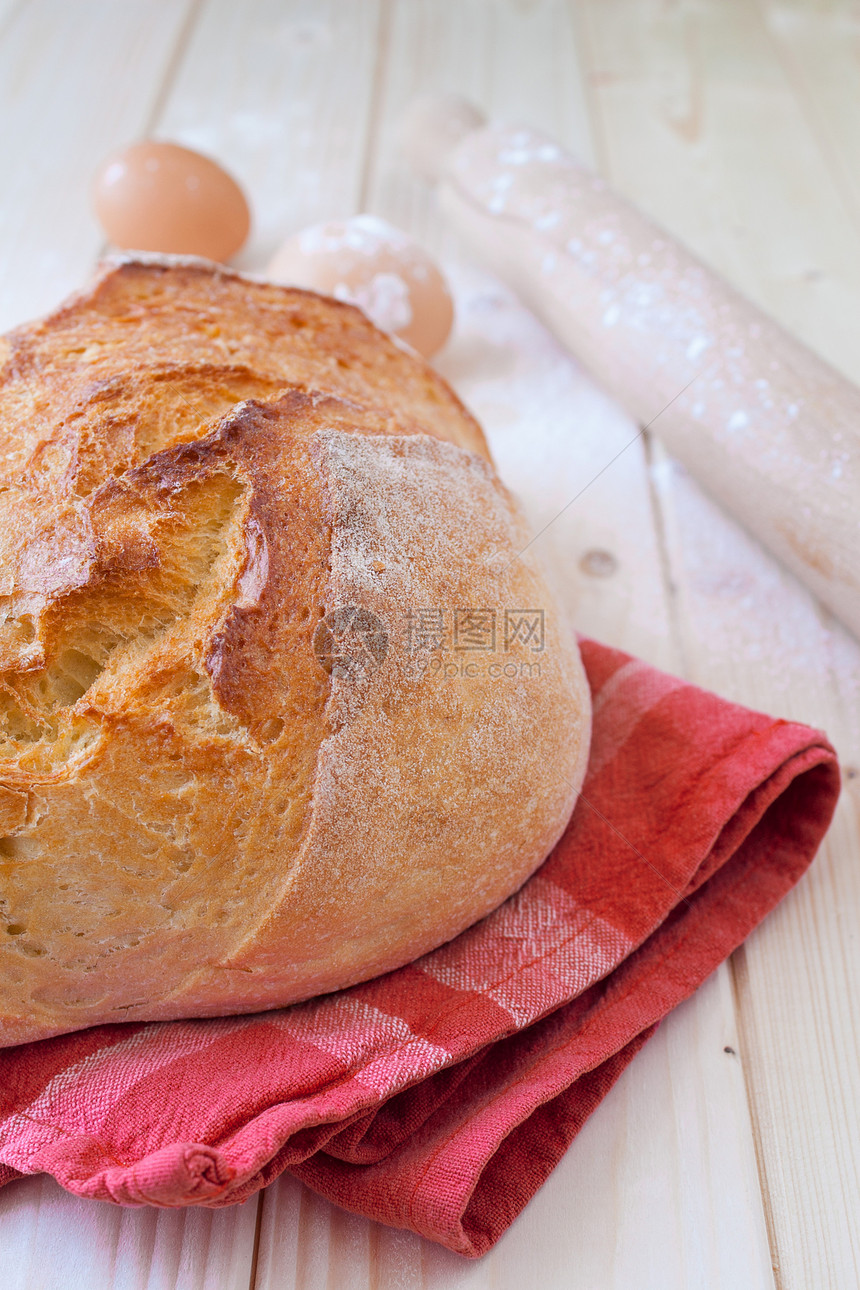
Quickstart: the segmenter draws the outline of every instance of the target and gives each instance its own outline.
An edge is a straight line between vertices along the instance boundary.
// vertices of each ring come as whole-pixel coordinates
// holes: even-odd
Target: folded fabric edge
[[[396,1154],[374,1167],[348,1165],[320,1153],[288,1170],[336,1205],[388,1224],[408,1228],[471,1259],[488,1252],[544,1183],[584,1123],[662,1019],[710,976],[796,883],[811,862],[830,823],[839,794],[839,770],[832,750],[819,745],[799,754],[795,776],[736,853],[694,893],[615,973],[605,1006],[598,1012],[589,1048],[603,1048],[603,1060],[584,1072],[573,1048],[581,1043],[581,1033],[575,1034],[568,1053],[551,1054],[555,1068],[537,1088],[531,1110],[516,1120],[500,1142],[496,1124],[496,1144],[470,1177],[457,1174],[456,1155],[474,1161],[495,1108],[487,1107],[470,1122],[434,1145],[417,1186],[398,1176]],[[804,817],[804,798],[818,803],[799,846],[783,829],[788,819]],[[769,860],[780,840],[788,847],[772,864]],[[376,1186],[381,1172],[389,1175],[382,1195]],[[547,1130],[557,1115],[552,1134]]]

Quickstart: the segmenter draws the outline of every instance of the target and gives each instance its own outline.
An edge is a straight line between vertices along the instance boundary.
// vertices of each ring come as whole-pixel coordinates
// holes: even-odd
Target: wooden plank
[[[495,1250],[475,1265],[407,1233],[393,1233],[355,1219],[306,1194],[287,1177],[269,1187],[263,1204],[257,1290],[306,1290],[318,1286],[416,1290],[420,1287],[543,1287],[676,1290],[693,1285],[716,1289],[735,1282],[751,1289],[773,1285],[741,1065],[724,1047],[738,1050],[728,969],[723,969],[698,997],[672,1017],[628,1071],[536,1198]],[[501,286],[469,269],[453,273],[458,303],[458,334],[439,364],[482,419],[502,474],[520,493],[535,528],[540,528],[637,434],[634,426],[590,383],[536,322]],[[580,627],[677,669],[641,440],[634,443],[540,538],[548,563]],[[600,550],[602,560],[584,558]]]
[[[9,14],[0,45],[0,116],[4,120],[0,149],[4,187],[0,218],[0,331],[45,311],[86,280],[104,238],[90,210],[89,189],[95,168],[110,151],[145,132],[158,97],[162,74],[191,11],[190,0],[175,5],[171,0],[87,0],[71,6],[60,0],[31,0]]]
[[[622,0],[611,6],[588,3],[587,22],[595,110],[599,115],[608,175],[619,188],[682,236],[692,248],[846,371],[858,371],[853,337],[858,295],[857,245],[853,217],[757,11],[733,0],[665,7]],[[734,958],[740,1030],[781,1288],[857,1284],[859,1272],[855,1218],[860,1206],[856,1152],[860,1082],[852,998],[860,964],[860,949],[847,930],[860,907],[856,781],[852,779],[836,825],[812,872]],[[860,649],[838,626],[822,617],[809,595],[711,503],[657,447],[654,478],[662,514],[684,652],[692,678],[744,703],[828,728],[847,762],[859,763]],[[803,20],[810,26],[822,13],[809,9]]]
[[[657,479],[664,503],[672,571],[680,590],[679,618],[694,679],[746,704],[825,728],[835,743],[849,776],[834,826],[811,872],[734,958],[742,1041],[780,1271],[780,1286],[787,1290],[814,1285],[851,1285],[860,1282],[860,1242],[855,1221],[860,1208],[857,1150],[860,1138],[860,1035],[857,1024],[856,983],[860,976],[860,948],[854,935],[860,904],[860,647],[838,624],[820,614],[809,593],[715,506],[675,464],[658,452]]]
[[[380,71],[374,147],[369,157],[363,205],[408,230],[439,254],[455,255],[459,244],[440,219],[426,183],[412,177],[399,154],[398,134],[403,111],[414,98],[424,94],[455,93],[466,96],[491,117],[513,120],[523,118],[554,133],[582,159],[592,161],[592,141],[583,86],[578,72],[571,9],[563,0],[533,0],[529,4],[480,0],[394,0],[383,32],[387,54]]]
[[[60,1286],[91,1287],[108,1290],[247,1290],[255,1238],[256,1204],[252,1203],[225,1210],[190,1209],[171,1211],[152,1209],[125,1209],[105,1203],[83,1201],[60,1188],[52,1179],[42,1176],[11,1184],[0,1193],[0,1247],[3,1253],[4,1290],[52,1290]]]
[[[785,70],[845,207],[856,228],[860,226],[860,176],[857,165],[857,141],[860,130],[860,100],[857,93],[857,70],[860,63],[860,9],[850,0],[814,5],[785,0],[761,0],[766,23]],[[849,374],[860,381],[860,358],[855,351]]]
[[[289,0],[259,0],[238,6],[230,0],[207,0],[157,123],[157,133],[215,156],[241,180],[251,201],[254,215],[253,234],[237,265],[261,270],[284,237],[309,223],[349,215],[356,209],[361,185],[379,32],[379,0]]]
[[[668,6],[657,0],[619,0],[611,5],[589,0],[575,10],[582,17],[580,36],[589,66],[589,82],[598,123],[602,169],[617,187],[820,353],[848,374],[858,372],[854,333],[843,326],[847,313],[860,311],[860,240],[827,161],[769,37],[760,9],[744,0],[683,0]]]

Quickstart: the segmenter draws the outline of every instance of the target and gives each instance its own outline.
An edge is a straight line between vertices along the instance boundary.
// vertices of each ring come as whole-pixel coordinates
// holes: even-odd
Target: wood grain
[[[29,0],[11,12],[0,34],[0,116],[4,123],[0,145],[4,189],[0,206],[0,331],[47,311],[85,280],[104,239],[89,206],[89,186],[96,167],[110,151],[147,131],[163,77],[192,9],[188,0],[125,0],[116,4],[95,0],[69,5],[60,0]]]
[[[282,240],[307,223],[352,214],[359,201],[377,61],[380,30],[380,0],[363,0],[359,5],[343,0],[259,0],[239,6],[229,0],[204,0],[192,35],[155,125],[158,133],[218,157],[244,184],[254,212],[252,238],[236,264],[261,270]]]
[[[4,1284],[10,1290],[56,1290],[60,1286],[84,1286],[102,1290],[172,1290],[247,1290],[253,1253],[257,1204],[238,1205],[229,1210],[131,1210],[71,1196],[49,1178],[43,1176],[16,1183],[0,1199],[0,1230],[3,1234]]]
[[[832,164],[816,145],[816,129],[756,11],[732,3],[658,6],[625,3],[587,8],[596,112],[600,114],[609,177],[621,190],[679,233],[694,250],[845,370],[858,370],[851,340],[858,300],[856,231]],[[859,1094],[856,1006],[851,985],[860,968],[860,947],[847,930],[859,912],[857,793],[851,780],[836,823],[811,873],[733,959],[742,1042],[780,1287],[853,1286],[860,1276],[854,1216],[860,1204],[854,1148]],[[657,447],[653,475],[661,509],[684,654],[691,678],[743,703],[827,728],[848,764],[860,761],[860,647],[815,605],[813,598],[708,500]],[[742,147],[737,112],[725,100],[731,83],[761,107]],[[804,9],[801,22],[825,31],[836,44],[832,13]],[[748,203],[751,214],[733,227],[731,212]],[[840,100],[819,98],[816,111],[832,110]]]
[[[438,253],[448,257],[459,252],[458,242],[439,216],[427,184],[413,177],[399,154],[399,130],[403,112],[412,99],[425,94],[458,93],[474,101],[488,116],[511,120],[525,118],[557,135],[585,161],[593,161],[593,146],[583,83],[579,73],[571,8],[564,0],[532,0],[527,4],[483,0],[390,0],[379,71],[378,98],[362,202],[370,209],[410,231]]]
[[[743,0],[682,0],[669,6],[657,0],[620,0],[611,4],[585,0],[578,8],[582,46],[586,54],[602,169],[618,188],[825,358],[850,375],[858,370],[856,346],[845,316],[860,305],[860,240],[828,161],[768,32],[759,6]]]
[[[860,372],[854,337],[860,282],[857,224],[857,5],[793,0],[612,0],[263,0],[172,3],[168,0],[0,0],[0,102],[9,125],[0,144],[6,182],[0,203],[0,326],[39,313],[84,279],[102,240],[88,210],[86,187],[95,164],[113,147],[150,129],[216,154],[247,185],[258,219],[243,264],[261,269],[280,238],[305,223],[368,207],[407,227],[449,258],[457,252],[422,185],[406,176],[395,152],[399,117],[412,94],[441,89],[467,93],[498,118],[524,118],[553,132],[754,298],[856,379]],[[415,1237],[344,1214],[285,1177],[256,1202],[222,1211],[121,1210],[75,1199],[44,1178],[17,1183],[0,1192],[0,1243],[9,1290],[240,1287],[357,1290],[545,1287],[595,1290],[851,1287],[860,1281],[857,1241],[858,1028],[851,1002],[860,967],[855,929],[860,900],[860,774],[850,780],[836,827],[810,875],[733,961],[670,1018],[625,1074],[542,1190],[489,1258],[470,1264]],[[538,528],[585,489],[544,535],[540,546],[582,629],[755,706],[828,727],[847,763],[860,770],[860,650],[804,593],[611,404],[498,285],[462,269],[455,274],[462,308],[456,338],[439,363],[486,423],[503,474],[523,496]],[[770,1268],[766,1219],[779,1266]]]
[[[860,228],[860,175],[857,164],[857,141],[860,130],[860,96],[857,92],[858,68],[860,64],[860,7],[852,0],[810,5],[807,0],[760,0],[764,19],[787,78],[791,85],[843,203],[856,228]],[[855,352],[849,374],[860,380],[860,359]]]
[[[860,1205],[855,1150],[860,1137],[860,1049],[855,983],[860,972],[860,947],[852,933],[860,906],[860,816],[856,778],[849,779],[834,825],[812,871],[734,957],[741,1034],[782,1285],[786,1290],[813,1285],[851,1286],[860,1277],[860,1255],[854,1218]],[[860,714],[860,646],[832,620],[823,619],[810,595],[711,503],[681,471],[658,453],[656,473],[666,509],[671,567],[679,589],[681,625],[694,680],[750,705],[827,729],[850,773],[860,762],[857,722]]]
[[[0,1245],[3,1255],[3,1281],[5,1290],[57,1290],[61,1287],[82,1287],[104,1290],[248,1290],[255,1238],[256,1202],[219,1211],[192,1209],[181,1210],[125,1209],[99,1202],[83,1201],[60,1188],[52,1179],[42,1176],[16,1182],[0,1193]]]

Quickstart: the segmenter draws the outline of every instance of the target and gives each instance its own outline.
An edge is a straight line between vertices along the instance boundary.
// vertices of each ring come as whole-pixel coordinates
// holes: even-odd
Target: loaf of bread
[[[42,320],[0,340],[0,595],[0,1046],[107,1022],[224,1014],[273,1008],[354,983],[412,960],[485,915],[524,882],[555,844],[573,808],[589,748],[589,699],[575,641],[535,562],[521,513],[495,472],[480,428],[433,369],[379,332],[353,306],[248,278],[202,261],[130,259],[105,264],[91,287]]]

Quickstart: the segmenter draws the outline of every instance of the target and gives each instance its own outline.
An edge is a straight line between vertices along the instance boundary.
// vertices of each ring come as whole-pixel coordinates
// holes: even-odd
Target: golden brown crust
[[[42,488],[72,478],[79,493],[172,443],[198,436],[200,422],[225,414],[242,398],[268,398],[287,387],[326,391],[375,410],[381,421],[432,425],[436,435],[488,456],[482,431],[443,380],[421,358],[411,358],[352,306],[297,289],[257,281],[203,261],[181,261],[175,265],[131,260],[104,267],[92,286],[45,319],[8,333],[9,353],[0,376],[0,417],[6,434],[4,471],[12,478],[36,475]]]
[[[104,270],[93,286],[47,319],[11,333],[0,379],[0,606],[0,1045],[110,1020],[209,1014],[277,1006],[395,967],[454,934],[499,903],[546,855],[566,820],[582,777],[588,741],[588,700],[577,651],[535,567],[516,554],[528,541],[516,505],[495,476],[480,429],[432,369],[392,344],[350,306],[234,275],[209,264],[126,263]],[[449,633],[455,614],[471,606],[497,614],[500,646],[469,673],[449,641],[415,641],[413,610],[440,613]],[[376,636],[351,635],[359,657],[320,652],[328,628],[349,605],[377,624]],[[544,611],[545,648],[514,638],[501,650],[502,617],[508,609]]]

